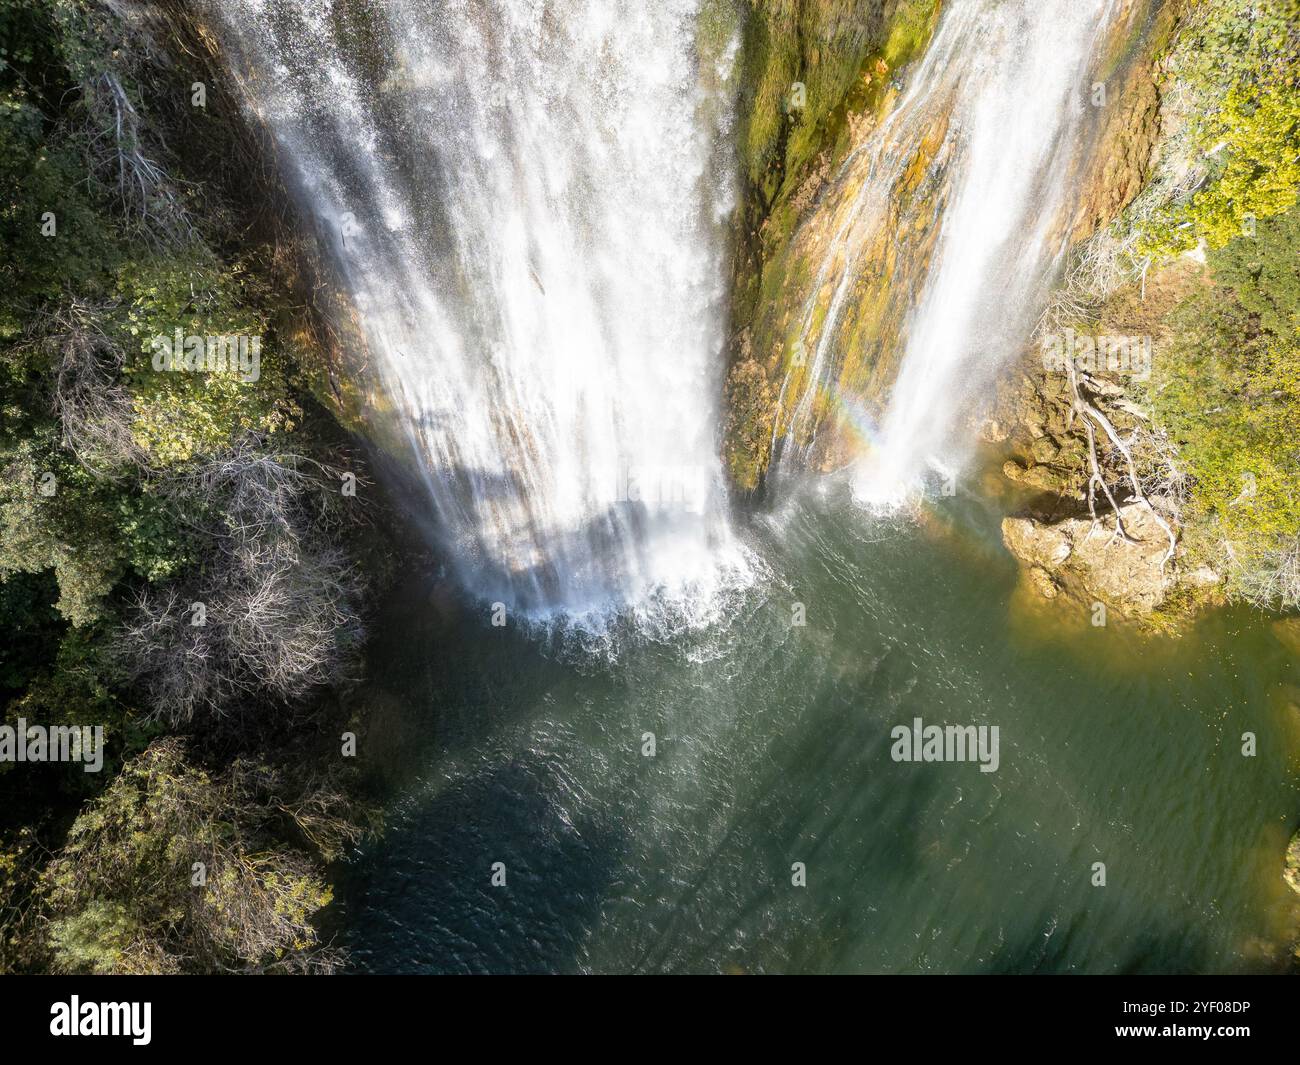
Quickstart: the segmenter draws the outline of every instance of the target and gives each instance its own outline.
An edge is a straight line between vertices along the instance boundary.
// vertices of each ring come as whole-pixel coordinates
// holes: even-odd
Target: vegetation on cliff
[[[213,772],[192,764],[180,739],[158,739],[125,767],[72,824],[65,846],[43,873],[55,969],[73,972],[116,973],[329,971],[338,964],[338,954],[318,944],[312,916],[332,898],[315,855],[331,858],[358,838],[363,821],[338,788],[319,780],[306,787],[285,768],[239,758],[223,770]]]
[[[102,725],[107,752],[103,773],[89,774],[78,764],[0,764],[7,799],[0,827],[0,971],[40,968],[93,972],[287,970],[330,967],[311,920],[329,897],[323,866],[367,822],[336,738],[347,725],[326,696],[355,673],[368,585],[355,559],[375,538],[360,497],[344,489],[366,481],[348,439],[310,393],[315,353],[305,346],[263,165],[250,165],[236,99],[219,93],[187,24],[171,10],[79,0],[16,0],[0,12],[0,668],[5,723]],[[196,337],[197,362],[166,358]]]
[[[1123,167],[1101,166],[1083,196],[1086,204],[1114,204],[1110,220],[1076,246],[1073,262],[1041,325],[1043,337],[1132,337],[1149,345],[1150,371],[1101,366],[1079,372],[1072,391],[1065,374],[1043,373],[1039,351],[1019,400],[1021,428],[1012,443],[1020,461],[1007,465],[1012,479],[1047,490],[1032,507],[1041,523],[1072,519],[1089,481],[1090,455],[1121,509],[1140,494],[1179,535],[1175,559],[1153,549],[1159,595],[1100,596],[1108,560],[1134,548],[1121,542],[1083,574],[1080,556],[1069,557],[1050,576],[1055,586],[1080,586],[1125,612],[1171,626],[1197,605],[1230,597],[1270,609],[1300,606],[1300,547],[1295,430],[1299,422],[1296,235],[1300,147],[1300,25],[1294,0],[1195,0],[1162,6],[1160,25],[1145,38],[1149,57],[1114,99],[1115,114],[1149,113],[1148,97],[1158,102],[1158,123],[1127,124]],[[1081,448],[1081,407],[1110,420],[1118,437]],[[1041,425],[1055,424],[1050,455],[1040,447]]]
[[[1156,419],[1177,445],[1189,483],[1185,522],[1196,527],[1191,541],[1201,560],[1226,572],[1229,594],[1267,608],[1300,607],[1300,449],[1300,261],[1295,257],[1300,221],[1300,5],[1293,0],[1202,0],[1190,4],[1169,56],[1164,91],[1175,111],[1165,154],[1191,153],[1183,177],[1153,213],[1137,222],[1146,271],[1166,269],[1174,254],[1201,249],[1207,267],[1190,293],[1174,305],[1156,328],[1165,339],[1156,359],[1148,398]]]
[[[1210,529],[1223,550],[1233,593],[1265,607],[1300,607],[1300,341],[1300,268],[1294,251],[1300,242],[1300,211],[1260,221],[1254,236],[1240,236],[1208,254],[1209,278],[1173,307],[1166,321],[1167,339],[1155,364],[1148,392],[1155,417],[1177,445],[1190,485],[1184,520]]]
[[[1296,83],[1300,52],[1300,2],[1289,0],[1190,0],[1182,13],[1177,38],[1164,60],[1162,88],[1171,135],[1162,149],[1180,176],[1166,199],[1143,223],[1139,251],[1155,259],[1195,248],[1202,242],[1216,249],[1253,229],[1254,221],[1287,211],[1295,203],[1300,185],[1300,98]]]

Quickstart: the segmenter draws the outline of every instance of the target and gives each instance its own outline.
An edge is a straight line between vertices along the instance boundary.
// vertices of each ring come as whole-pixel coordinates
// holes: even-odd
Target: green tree
[[[1209,248],[1220,248],[1251,229],[1257,221],[1286,211],[1295,203],[1300,183],[1300,4],[1295,0],[1191,0],[1169,60],[1169,91],[1184,98],[1188,119],[1184,135],[1205,172],[1193,192],[1165,206],[1144,224],[1140,251],[1161,258],[1193,248],[1203,239]]]
[[[1239,592],[1263,606],[1291,606],[1300,601],[1300,585],[1292,573],[1300,538],[1300,348],[1300,282],[1294,252],[1300,212],[1294,211],[1261,224],[1258,238],[1239,237],[1207,257],[1216,284],[1200,287],[1174,309],[1167,322],[1168,340],[1160,346],[1151,381],[1151,401],[1159,423],[1171,433],[1193,482],[1190,519],[1211,524],[1227,547]]]
[[[322,945],[311,918],[332,898],[317,862],[305,851],[279,842],[290,828],[330,849],[356,836],[342,797],[318,785],[297,797],[283,773],[262,764],[238,760],[223,772],[211,773],[187,763],[182,741],[162,738],[126,765],[110,787],[75,820],[65,847],[45,873],[56,967],[64,972],[139,973],[247,971],[329,971],[338,957]]]

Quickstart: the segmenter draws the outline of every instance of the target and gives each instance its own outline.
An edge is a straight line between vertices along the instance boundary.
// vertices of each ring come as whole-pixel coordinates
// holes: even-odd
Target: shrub
[[[1188,123],[1182,134],[1195,157],[1196,177],[1188,192],[1176,197],[1146,221],[1138,250],[1157,259],[1194,248],[1203,240],[1209,248],[1219,248],[1251,229],[1252,222],[1285,212],[1295,203],[1300,183],[1300,6],[1293,0],[1192,0],[1168,62],[1171,90],[1182,95]]]
[[[341,499],[337,485],[317,475],[301,456],[267,456],[250,445],[194,471],[178,488],[191,504],[202,499],[210,524],[203,530],[211,555],[190,582],[159,590],[141,589],[114,642],[115,652],[145,696],[150,715],[174,724],[226,712],[239,701],[292,700],[316,685],[341,684],[355,664],[362,634],[358,613],[362,584],[344,554],[318,531]]]
[[[308,854],[275,841],[284,831],[276,822],[306,816],[313,825],[326,822],[335,840],[357,838],[345,816],[346,802],[321,786],[290,800],[283,774],[260,764],[238,761],[219,774],[188,765],[181,740],[158,740],[132,762],[74,823],[64,849],[45,871],[56,969],[68,973],[114,973],[328,971],[337,965],[338,955],[322,946],[311,917],[331,899],[317,865]]]
[[[1296,545],[1300,542],[1300,388],[1300,281],[1293,249],[1300,232],[1300,212],[1261,222],[1259,240],[1241,237],[1208,256],[1216,284],[1200,288],[1173,310],[1167,324],[1170,335],[1157,360],[1152,380],[1152,403],[1158,419],[1177,443],[1193,484],[1190,518],[1211,523],[1226,546],[1239,595],[1263,606],[1300,604],[1300,575],[1282,579],[1295,570]]]

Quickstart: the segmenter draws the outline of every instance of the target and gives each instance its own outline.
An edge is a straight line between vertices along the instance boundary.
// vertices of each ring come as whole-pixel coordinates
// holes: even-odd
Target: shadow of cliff
[[[396,814],[383,841],[360,862],[354,879],[357,886],[344,908],[353,911],[348,940],[352,971],[395,973],[561,973],[577,971],[584,939],[598,921],[603,898],[620,861],[623,842],[612,828],[584,819],[580,806],[573,817],[555,803],[554,768],[541,759],[528,756],[448,782],[429,781],[426,795],[413,794]],[[493,885],[494,870],[500,869],[505,884]]]

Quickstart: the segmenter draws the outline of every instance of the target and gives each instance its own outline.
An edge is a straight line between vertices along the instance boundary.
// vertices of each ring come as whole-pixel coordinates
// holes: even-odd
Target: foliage
[[[115,288],[125,303],[119,328],[136,346],[125,373],[132,393],[134,439],[155,464],[176,465],[229,448],[250,432],[292,431],[301,412],[288,395],[279,360],[265,350],[256,381],[245,381],[238,372],[158,372],[153,365],[153,341],[160,337],[171,339],[176,335],[262,337],[267,331],[265,316],[257,308],[266,298],[264,287],[251,278],[242,263],[225,269],[207,259],[206,249],[197,249],[196,261],[179,264],[169,257],[132,262],[120,270]]]
[[[51,115],[57,101],[76,85],[66,65],[69,45],[61,26],[64,5],[32,0],[18,0],[0,8],[0,342],[19,333],[25,312],[41,300],[56,298],[68,286],[83,291],[100,286],[102,264],[114,254],[107,225],[86,185],[79,147],[67,139],[50,137],[56,125]],[[43,214],[54,213],[55,235],[43,234]]]
[[[10,701],[3,717],[5,723],[15,726],[19,718],[49,727],[95,725],[104,728],[104,762],[98,774],[87,774],[78,763],[52,764],[41,767],[18,767],[11,763],[0,764],[0,778],[4,778],[11,798],[22,797],[37,803],[49,797],[52,788],[61,796],[81,799],[97,790],[103,780],[112,776],[126,758],[144,748],[158,733],[158,727],[138,719],[133,703],[124,697],[116,682],[116,672],[98,633],[73,628],[65,632],[49,659],[41,664],[19,697]]]
[[[338,959],[322,946],[310,919],[331,899],[318,867],[306,852],[279,844],[277,821],[304,809],[315,818],[323,808],[335,834],[354,839],[344,800],[319,789],[290,803],[283,797],[284,775],[261,765],[240,760],[221,773],[211,773],[188,764],[179,739],[158,740],[125,767],[109,788],[82,813],[69,832],[67,846],[46,871],[56,969],[74,973],[151,973],[233,971],[329,971]]]
[[[38,672],[42,660],[48,658],[64,627],[53,603],[57,595],[57,583],[52,573],[43,571],[35,574],[16,573],[0,583],[0,631],[5,632],[8,638],[0,643],[0,701],[22,691]]]
[[[204,557],[203,539],[214,527],[213,499],[184,489],[204,480],[194,472],[258,441],[279,451],[302,418],[270,325],[276,296],[253,263],[223,259],[196,229],[186,204],[186,185],[169,177],[157,161],[162,139],[152,140],[130,77],[149,45],[131,49],[111,7],[89,0],[25,0],[0,18],[0,115],[0,174],[5,238],[0,265],[0,403],[6,416],[0,438],[0,579],[52,570],[58,579],[60,612],[79,627],[110,618],[112,593],[182,579]],[[240,335],[265,340],[256,374],[222,371],[159,371],[154,364],[155,338]],[[42,237],[36,204],[59,203],[57,234]]]
[[[1220,248],[1261,220],[1286,211],[1295,203],[1300,183],[1300,3],[1295,0],[1193,0],[1168,61],[1171,89],[1186,97],[1187,122],[1182,134],[1198,157],[1191,192],[1176,196],[1146,221],[1139,246],[1140,253],[1161,258],[1194,248],[1203,239],[1209,248]]]
[[[1242,308],[1256,319],[1261,331],[1283,338],[1293,335],[1300,324],[1300,210],[1293,210],[1284,215],[1260,224],[1254,239],[1237,239],[1209,256],[1215,282],[1229,287]]]
[[[123,550],[114,533],[112,494],[54,444],[47,426],[24,439],[18,439],[0,452],[0,581],[18,573],[34,574],[53,569],[60,593],[57,609],[75,625],[88,625],[102,616],[102,602],[123,572]]]
[[[1300,238],[1300,210],[1260,223],[1258,239],[1241,237],[1208,256],[1216,284],[1199,288],[1172,311],[1167,324],[1171,336],[1160,352],[1153,375],[1152,402],[1158,421],[1171,432],[1193,481],[1191,520],[1212,521],[1231,556],[1238,579],[1257,586],[1260,567],[1276,566],[1300,539],[1300,490],[1295,475],[1300,466],[1300,274],[1293,249]],[[1300,587],[1274,589],[1283,606],[1300,602]]]
[[[48,856],[39,841],[37,832],[29,825],[24,824],[12,832],[0,833],[0,973],[16,972],[25,968],[48,967],[49,953],[46,936],[40,920],[40,877]]]
[[[56,426],[48,420],[28,418],[22,411],[12,407],[7,431],[0,438],[0,582],[18,573],[55,572],[59,591],[58,610],[75,625],[86,626],[105,616],[105,598],[128,571],[151,581],[165,580],[183,570],[192,560],[193,547],[183,529],[185,523],[177,510],[160,497],[155,485],[141,481],[109,479],[82,464],[56,440]]]
[[[188,107],[189,72],[173,61],[176,49],[201,62],[194,40],[177,38],[176,11],[93,0],[11,0],[0,6],[0,720],[103,725],[104,771],[87,775],[78,766],[0,767],[6,802],[0,805],[0,969],[46,969],[52,952],[66,972],[151,972],[328,968],[335,955],[320,952],[310,918],[329,898],[314,854],[328,858],[359,832],[360,816],[332,783],[297,782],[244,750],[287,744],[300,705],[315,686],[346,680],[360,644],[361,578],[348,553],[361,506],[342,507],[336,470],[337,428],[319,416],[308,429],[295,364],[276,333],[292,302],[279,272],[285,256],[230,203],[270,199],[267,173],[244,166],[236,111],[219,120]],[[257,373],[155,367],[155,339],[254,336],[260,343]],[[192,718],[194,751],[222,750],[228,769],[208,774],[177,740],[157,740],[165,725]],[[73,820],[74,805],[97,793],[42,881],[39,872]],[[188,606],[198,598],[211,606],[211,626],[191,627]],[[188,888],[194,859],[210,865],[206,890]],[[275,706],[279,714],[204,715]]]

